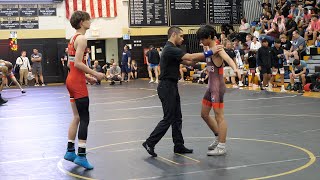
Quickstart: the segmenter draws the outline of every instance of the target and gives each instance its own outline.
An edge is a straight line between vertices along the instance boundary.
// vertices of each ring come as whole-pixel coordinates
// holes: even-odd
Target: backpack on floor
[[[293,90],[295,91],[302,90],[303,89],[302,84],[301,82],[295,82],[293,86]]]

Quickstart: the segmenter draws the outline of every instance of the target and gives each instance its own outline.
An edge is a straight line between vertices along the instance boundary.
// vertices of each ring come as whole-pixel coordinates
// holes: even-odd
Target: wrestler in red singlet
[[[80,34],[76,34],[69,43],[68,45],[68,49],[69,61],[70,71],[67,78],[66,83],[66,85],[70,95],[70,102],[74,102],[76,98],[77,99],[85,97],[88,97],[88,92],[86,84],[86,80],[85,73],[82,71],[76,68],[75,68],[74,64],[76,51],[74,47],[74,43],[76,39]],[[83,56],[82,62],[85,64],[85,59]],[[85,52],[84,55],[85,57]]]
[[[203,105],[215,108],[224,108],[224,102],[223,104],[224,95],[226,88],[224,81],[223,72],[223,64],[219,67],[216,66],[213,61],[212,58],[206,58],[207,66],[207,70],[209,74],[208,84],[208,88],[206,92],[202,101]]]

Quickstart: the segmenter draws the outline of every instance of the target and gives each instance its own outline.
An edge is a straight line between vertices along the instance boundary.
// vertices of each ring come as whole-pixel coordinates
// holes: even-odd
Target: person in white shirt
[[[16,65],[20,66],[20,70],[19,72],[20,76],[20,80],[19,80],[21,85],[23,84],[23,80],[24,80],[26,87],[28,84],[28,79],[27,81],[28,74],[31,70],[30,62],[28,58],[27,56],[26,58],[26,51],[22,51],[21,54],[21,56],[16,59]]]
[[[253,51],[259,51],[257,50],[261,47],[261,43],[256,39],[258,38],[254,36],[253,39],[252,43],[250,45],[250,50]]]

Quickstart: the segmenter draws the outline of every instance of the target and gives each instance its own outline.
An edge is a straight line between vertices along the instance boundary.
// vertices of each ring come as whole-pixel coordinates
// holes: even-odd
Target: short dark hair
[[[244,23],[248,23],[247,22],[246,18],[242,18],[242,20]]]
[[[73,28],[77,29],[76,30],[81,28],[80,26],[80,22],[83,21],[90,20],[90,16],[87,12],[83,11],[75,11],[72,15],[70,21],[71,24]]]
[[[24,52],[26,52],[26,50],[22,50],[21,53],[22,54]]]
[[[277,44],[281,44],[281,40],[280,39],[276,39],[275,42]]]
[[[179,33],[182,31],[184,31],[179,27],[175,26],[171,26],[168,30],[168,37],[169,39],[172,35],[174,33],[178,34]]]
[[[262,39],[262,43],[268,42],[268,40],[266,39]]]
[[[293,65],[297,66],[300,65],[300,60],[296,59],[293,61]]]
[[[213,26],[209,25],[205,25],[205,26],[200,27],[197,31],[196,33],[197,37],[199,40],[204,39],[209,39],[207,38],[213,39],[214,39],[214,38],[217,34],[215,28]]]
[[[6,65],[8,69],[8,71],[12,70],[13,68],[13,67],[12,63],[6,63]]]

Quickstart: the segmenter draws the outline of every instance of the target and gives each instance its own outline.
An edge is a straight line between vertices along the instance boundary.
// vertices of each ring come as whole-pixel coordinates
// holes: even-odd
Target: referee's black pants
[[[180,146],[184,144],[184,142],[181,130],[182,130],[182,117],[181,110],[180,95],[179,95],[177,82],[169,80],[162,80],[159,84],[157,89],[158,91],[158,95],[161,101],[164,115],[163,118],[158,124],[147,140],[147,144],[151,147],[154,147],[161,139],[166,133],[170,126],[171,124],[172,128],[172,134],[173,142],[175,146]]]

